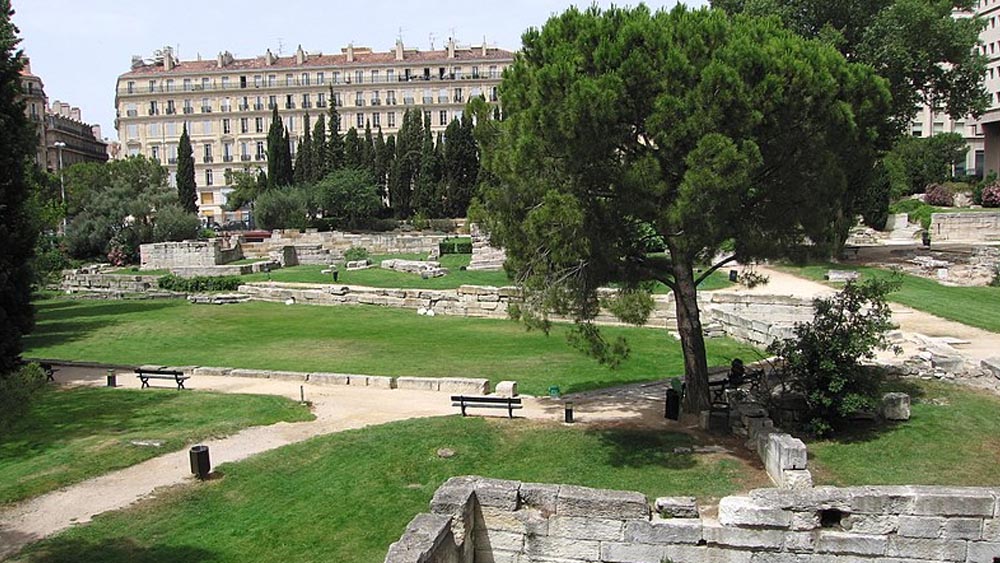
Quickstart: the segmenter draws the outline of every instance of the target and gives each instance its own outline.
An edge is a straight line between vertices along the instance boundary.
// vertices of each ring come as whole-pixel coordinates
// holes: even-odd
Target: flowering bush
[[[927,186],[924,198],[925,202],[930,205],[948,207],[954,206],[954,192],[950,187],[938,184],[932,184]]]
[[[989,207],[993,208],[1000,207],[1000,183],[995,183],[983,188],[981,198],[982,205],[985,207]]]

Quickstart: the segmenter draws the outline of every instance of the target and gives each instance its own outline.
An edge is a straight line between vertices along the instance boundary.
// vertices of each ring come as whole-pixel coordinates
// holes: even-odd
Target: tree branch
[[[736,260],[736,255],[732,255],[716,264],[711,267],[701,275],[695,280],[695,287],[696,287],[713,273],[725,265]]]

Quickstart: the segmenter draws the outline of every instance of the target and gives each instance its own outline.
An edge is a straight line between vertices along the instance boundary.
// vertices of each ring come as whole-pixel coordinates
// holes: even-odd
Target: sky
[[[14,22],[20,28],[21,47],[30,59],[33,73],[42,78],[49,101],[58,100],[80,107],[85,122],[101,125],[103,136],[116,139],[114,97],[117,77],[129,70],[133,54],[149,59],[155,50],[171,45],[182,60],[214,59],[220,51],[231,51],[238,59],[263,55],[267,49],[289,56],[301,45],[308,52],[336,53],[350,42],[380,51],[390,51],[400,35],[406,46],[428,51],[432,40],[439,50],[452,35],[461,45],[480,45],[485,37],[488,44],[513,51],[519,49],[521,33],[529,27],[540,27],[551,16],[573,5],[589,6],[592,1],[508,0],[474,3],[467,0],[433,0],[401,2],[382,0],[343,2],[324,0],[13,0]],[[678,0],[646,0],[650,8],[672,7]],[[698,7],[707,4],[707,0],[682,0],[686,5]],[[619,6],[635,5],[636,0],[617,0]],[[599,1],[594,3],[607,7],[613,2]]]

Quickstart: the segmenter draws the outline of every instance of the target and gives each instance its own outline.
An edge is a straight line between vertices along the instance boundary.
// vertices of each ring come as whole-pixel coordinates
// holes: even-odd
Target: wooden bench
[[[757,369],[750,371],[746,370],[741,360],[737,359],[732,362],[730,372],[726,378],[709,381],[710,404],[714,407],[728,407],[729,400],[726,392],[738,390],[747,385],[751,392],[760,392],[764,376],[763,370]]]
[[[513,398],[482,396],[451,396],[452,406],[461,407],[462,417],[467,416],[466,409],[471,407],[488,408],[504,408],[508,410],[508,416],[513,419],[513,410],[523,408],[521,398]]]
[[[184,382],[191,377],[180,371],[159,369],[154,370],[148,369],[138,368],[134,370],[137,376],[142,382],[141,388],[149,388],[149,379],[156,379],[173,380],[177,385],[178,390],[185,389]]]
[[[54,382],[54,372],[59,370],[50,363],[32,359],[20,359],[17,364],[20,368],[26,366],[32,363],[37,363],[46,376],[46,382]]]

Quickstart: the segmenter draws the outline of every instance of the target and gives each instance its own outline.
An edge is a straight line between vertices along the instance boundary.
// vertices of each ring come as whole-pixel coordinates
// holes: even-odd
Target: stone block
[[[502,381],[497,383],[495,389],[494,394],[501,397],[516,397],[519,395],[518,390],[518,386],[516,381]]]
[[[198,376],[226,376],[231,375],[232,368],[222,367],[207,367],[203,366],[194,369],[193,375]]]
[[[967,557],[965,561],[969,563],[994,563],[1000,556],[1000,542],[969,542],[967,545]]]
[[[524,546],[525,535],[520,533],[516,533],[484,529],[479,529],[474,532],[474,538],[476,549],[489,551],[496,550],[515,552],[523,550]]]
[[[439,378],[439,391],[443,392],[467,395],[485,395],[489,393],[489,379],[467,378]]]
[[[438,546],[442,543],[450,530],[451,517],[432,514],[418,514],[408,525],[401,539],[391,545],[384,563],[412,563],[420,561],[428,561],[432,554],[441,555],[437,550]]]
[[[240,369],[233,369],[229,375],[235,377],[258,378],[269,378],[271,373],[270,371],[264,370]]]
[[[367,376],[367,386],[382,389],[396,389],[396,378],[385,376]],[[352,377],[352,385],[353,383],[353,374]]]
[[[307,379],[307,374],[302,372],[280,371],[271,371],[269,374],[269,379],[289,381],[296,381],[305,382]]]
[[[515,552],[496,550],[482,549],[484,550],[476,549],[474,553],[474,561],[477,563],[522,563],[521,555],[519,551]]]
[[[600,561],[610,563],[658,563],[667,559],[667,548],[664,546],[646,545],[629,543],[616,543],[606,542],[601,545]]]
[[[989,542],[1000,542],[1000,518],[995,519],[988,519],[984,521],[982,536],[982,539]]]
[[[944,523],[942,534],[943,539],[950,540],[978,540],[983,539],[984,523],[984,519],[968,518],[950,518]]]
[[[699,514],[695,497],[659,497],[654,502],[655,512],[665,518],[698,518]]]
[[[946,519],[941,517],[902,516],[899,519],[898,535],[903,537],[916,538],[941,538],[944,526]]]
[[[738,496],[729,496],[720,500],[718,518],[721,525],[728,526],[758,528],[788,528],[791,523],[791,512],[756,501],[748,497]]]
[[[585,539],[605,541],[623,541],[623,530],[625,525],[622,520],[600,519],[577,517],[555,516],[548,521],[548,535],[552,537],[575,539]]]
[[[983,359],[981,362],[981,367],[985,370],[992,374],[996,378],[1000,379],[1000,357],[990,357],[992,358]]]
[[[564,516],[576,516],[600,518],[639,519],[648,519],[650,511],[646,498],[641,493],[633,492],[595,489],[571,485],[562,485],[557,500],[557,514]]]
[[[841,524],[845,530],[860,534],[875,535],[883,535],[894,533],[898,530],[900,517],[892,515],[849,514],[842,519]]]
[[[349,385],[357,387],[359,386],[363,387],[368,385],[368,380],[369,376],[365,375],[361,375],[349,374]]]
[[[327,373],[319,372],[308,374],[307,382],[323,385],[349,385],[351,376],[347,374]]]
[[[886,420],[895,421],[905,421],[910,419],[910,398],[908,394],[902,393],[885,393],[882,398],[880,412],[881,416]]]
[[[990,492],[984,489],[960,488],[926,488],[919,488],[913,506],[912,515],[951,516],[993,517],[996,500]]]
[[[476,480],[475,485],[476,497],[480,505],[484,507],[493,507],[513,511],[517,509],[519,504],[519,491],[521,483],[517,481],[481,478]]]
[[[899,514],[911,514],[916,497],[916,492],[913,487],[901,486],[893,486],[891,487],[864,487],[850,490],[850,506],[849,511],[866,514],[888,515]]]
[[[436,490],[430,504],[431,512],[437,514],[462,514],[472,499],[475,492],[475,478],[463,476],[451,478]]]
[[[860,272],[847,270],[848,271],[840,270],[829,270],[825,276],[825,279],[831,282],[839,282],[856,281],[860,279]]]
[[[816,543],[816,552],[823,553],[882,556],[886,552],[888,543],[887,536],[864,535],[852,533],[824,530],[819,533]]]
[[[522,483],[519,493],[521,504],[539,511],[546,516],[556,513],[558,496],[560,488],[560,485],[530,483]]]
[[[805,444],[802,441],[787,434],[771,434],[768,452],[769,459],[773,458],[773,465],[777,468],[782,470],[801,469],[806,469],[807,463],[807,453]]]
[[[703,540],[703,528],[701,520],[687,518],[675,519],[654,517],[652,521],[638,520],[625,522],[624,537],[626,542],[649,544],[697,544]]]
[[[439,391],[440,387],[440,380],[436,378],[406,377],[397,377],[396,382],[397,388],[403,390],[434,391]]]
[[[802,470],[784,470],[782,473],[782,479],[781,488],[788,489],[802,490],[812,488],[813,484],[811,473],[807,468]]]
[[[525,540],[525,553],[531,561],[546,559],[559,560],[569,560],[598,561],[601,556],[601,542],[596,541],[539,536],[528,536]]]
[[[708,545],[717,545],[745,549],[778,551],[783,548],[787,532],[781,530],[749,529],[729,527],[716,524],[704,523],[703,528],[704,539]]]
[[[968,542],[933,539],[909,538],[890,535],[886,555],[893,557],[920,559],[942,562],[966,562],[967,547]]]
[[[804,531],[813,530],[819,528],[821,524],[820,516],[818,511],[805,511],[801,512],[792,512],[791,521],[789,527],[789,529],[796,531]]]

